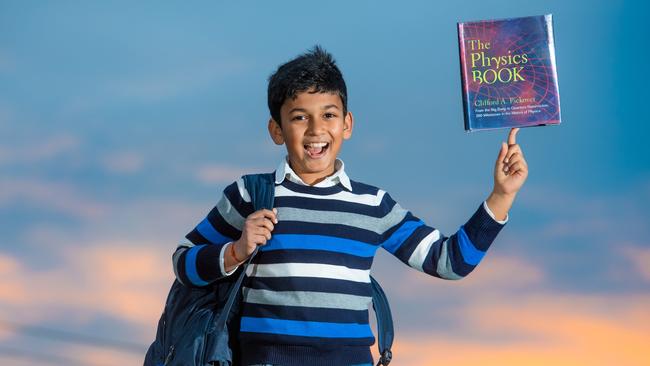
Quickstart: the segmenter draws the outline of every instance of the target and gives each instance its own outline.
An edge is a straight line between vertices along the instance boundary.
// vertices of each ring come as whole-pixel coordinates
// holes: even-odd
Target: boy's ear
[[[344,124],[343,139],[347,139],[351,138],[354,123],[354,119],[352,113],[348,111],[344,119]]]
[[[281,145],[284,143],[284,139],[282,134],[282,130],[279,123],[277,122],[272,118],[270,118],[268,124],[268,130],[270,135],[272,139],[276,145]]]

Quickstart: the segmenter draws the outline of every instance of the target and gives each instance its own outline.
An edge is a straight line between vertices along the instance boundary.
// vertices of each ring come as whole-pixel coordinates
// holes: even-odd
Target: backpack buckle
[[[379,360],[376,366],[388,366],[392,359],[392,352],[389,350],[385,350],[381,355]]]

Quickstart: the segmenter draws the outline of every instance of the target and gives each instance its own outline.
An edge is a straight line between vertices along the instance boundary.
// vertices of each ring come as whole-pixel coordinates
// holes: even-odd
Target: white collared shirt
[[[335,161],[335,174],[328,176],[323,180],[310,186],[319,187],[330,187],[341,183],[347,190],[352,191],[350,180],[345,171],[344,166],[344,162],[338,158]],[[300,178],[290,166],[288,158],[286,154],[276,170],[275,179],[275,184],[280,184],[286,178],[295,183],[305,185],[309,185]]]

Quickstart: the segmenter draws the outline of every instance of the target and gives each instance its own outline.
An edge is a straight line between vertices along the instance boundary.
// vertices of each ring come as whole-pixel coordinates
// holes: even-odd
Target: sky
[[[509,213],[509,220],[476,270],[461,281],[445,281],[414,271],[380,250],[372,269],[391,301],[396,330],[393,363],[401,366],[454,365],[649,365],[650,321],[650,145],[645,141],[650,131],[644,68],[648,59],[646,19],[648,5],[640,1],[487,1],[439,2],[417,1],[246,1],[144,2],[52,1],[28,2],[0,0],[0,328],[0,365],[138,365],[152,339],[173,275],[170,257],[179,240],[213,208],[223,189],[242,174],[273,171],[286,152],[267,135],[266,81],[277,66],[318,44],[333,54],[347,82],[350,109],[356,118],[353,138],[345,141],[340,156],[351,179],[380,187],[422,220],[449,235],[455,232],[491,192],[494,163],[509,130],[464,132],[456,22],[553,13],[562,121],[561,125],[523,129],[516,135],[529,167],[529,175]]]

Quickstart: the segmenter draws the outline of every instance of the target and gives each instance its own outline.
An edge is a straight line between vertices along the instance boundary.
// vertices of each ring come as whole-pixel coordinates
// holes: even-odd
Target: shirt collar
[[[347,190],[352,191],[350,180],[345,171],[344,166],[344,162],[338,158],[335,161],[335,173],[327,177],[322,181],[315,184],[312,186],[319,187],[329,187],[341,183]],[[284,179],[287,178],[291,181],[304,185],[308,185],[293,171],[289,164],[288,155],[285,155],[275,172],[275,180],[276,184],[281,184]]]

